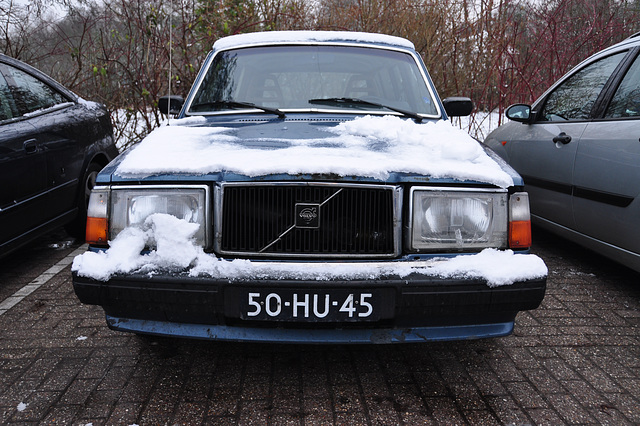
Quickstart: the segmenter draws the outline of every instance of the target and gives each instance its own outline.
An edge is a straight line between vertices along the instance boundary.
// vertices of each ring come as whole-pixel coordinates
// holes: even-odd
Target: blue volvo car
[[[468,115],[474,107],[468,98],[457,97],[440,100],[425,66],[409,40],[385,35],[349,32],[286,31],[237,35],[217,40],[186,98],[166,97],[160,107],[176,116],[108,165],[99,175],[89,201],[87,231],[88,251],[75,259],[72,269],[74,289],[81,302],[102,306],[110,329],[137,333],[220,340],[301,343],[388,343],[481,338],[510,335],[517,312],[538,308],[545,294],[547,269],[542,259],[529,252],[531,243],[529,204],[521,177],[499,157],[450,123],[448,116]]]

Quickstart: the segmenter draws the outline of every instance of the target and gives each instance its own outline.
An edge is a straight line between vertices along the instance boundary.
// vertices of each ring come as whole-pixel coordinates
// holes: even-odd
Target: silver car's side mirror
[[[530,123],[531,113],[531,106],[524,104],[515,104],[507,108],[506,113],[506,117],[514,121],[526,123]]]

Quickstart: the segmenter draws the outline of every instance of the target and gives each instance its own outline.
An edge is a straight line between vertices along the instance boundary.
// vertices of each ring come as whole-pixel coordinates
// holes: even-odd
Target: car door
[[[640,253],[640,201],[638,197],[640,190],[640,57],[637,57],[623,77],[602,117],[588,124],[580,141],[576,156],[574,178],[574,214],[576,221],[577,230],[585,234],[633,252]]]
[[[571,180],[577,144],[557,144],[551,141],[556,137],[563,134],[576,139],[581,135],[586,125],[585,123],[554,123],[550,124],[529,126],[520,137],[509,142],[508,152],[510,153],[511,164],[522,176],[531,201],[531,213],[569,228],[574,226],[571,210]]]
[[[627,52],[621,52],[604,58],[586,65],[569,76],[554,87],[533,108],[534,120],[532,124],[522,125],[505,147],[508,153],[512,165],[523,177],[526,188],[530,195],[532,214],[560,225],[574,229],[576,225],[573,213],[572,199],[575,161],[581,138],[591,119],[591,113],[605,85],[624,57]]]
[[[21,69],[5,64],[1,69],[10,88],[17,111],[22,120],[28,122],[33,129],[32,138],[44,154],[46,161],[46,180],[48,203],[46,211],[42,214],[44,219],[52,219],[74,207],[77,191],[77,180],[82,168],[83,154],[79,148],[78,140],[73,136],[73,128],[78,126],[79,117],[73,111],[76,105],[74,102],[41,79]]]
[[[47,169],[45,152],[42,146],[38,143],[35,129],[28,121],[21,118],[13,101],[13,97],[3,73],[3,67],[0,63],[0,246],[23,234],[35,224],[40,223],[47,208],[46,196],[47,192]]]

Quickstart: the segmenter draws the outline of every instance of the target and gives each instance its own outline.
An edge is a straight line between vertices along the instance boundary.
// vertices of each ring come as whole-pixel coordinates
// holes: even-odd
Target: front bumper
[[[373,280],[262,280],[258,279],[238,281],[181,275],[137,275],[115,276],[105,282],[89,279],[73,273],[73,285],[80,302],[102,306],[107,316],[107,323],[113,329],[138,333],[221,340],[300,343],[381,343],[467,339],[503,336],[511,333],[516,314],[520,311],[537,308],[542,301],[546,287],[546,278],[517,282],[511,285],[489,288],[482,279],[447,279],[415,273],[405,277],[385,277]],[[252,320],[240,314],[238,294],[256,290],[260,291],[314,293],[377,291],[392,300],[382,317],[370,322],[354,321],[322,322],[306,320],[296,321],[278,321]]]

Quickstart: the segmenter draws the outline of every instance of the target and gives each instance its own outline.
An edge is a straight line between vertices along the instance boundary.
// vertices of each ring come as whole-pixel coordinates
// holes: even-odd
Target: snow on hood
[[[414,44],[408,40],[398,37],[382,34],[357,32],[335,31],[272,31],[268,32],[258,32],[234,35],[222,38],[216,41],[213,46],[214,50],[220,50],[255,44],[272,43],[302,43],[325,42],[359,42],[390,45],[406,48],[414,49]]]
[[[239,129],[193,125],[206,123],[205,117],[194,117],[172,121],[170,126],[160,127],[147,136],[139,145],[129,152],[114,172],[121,177],[179,173],[202,174],[220,172],[230,172],[251,177],[273,174],[330,174],[368,177],[385,181],[391,173],[414,173],[436,178],[446,178],[486,182],[505,188],[513,185],[513,178],[487,155],[478,142],[463,131],[442,120],[420,124],[394,116],[366,116],[331,127],[323,127],[317,138],[291,138],[237,137]],[[282,129],[286,130],[287,121],[282,123]]]
[[[508,285],[518,281],[543,277],[547,275],[547,268],[541,258],[531,254],[515,254],[510,250],[501,251],[493,249],[487,249],[475,255],[463,255],[448,259],[434,259],[429,261],[340,263],[332,262],[299,263],[295,262],[255,262],[239,259],[227,261],[205,253],[201,247],[195,244],[193,238],[198,226],[167,214],[154,214],[149,216],[142,227],[129,227],[118,235],[105,252],[87,252],[75,258],[71,269],[79,275],[105,282],[116,274],[127,274],[131,273],[148,274],[188,271],[189,276],[205,276],[220,279],[236,280],[251,279],[289,279],[312,280],[351,279],[377,279],[384,276],[394,276],[405,277],[412,273],[449,278],[478,278],[486,280],[490,287]],[[140,254],[146,245],[156,246],[150,253]]]

